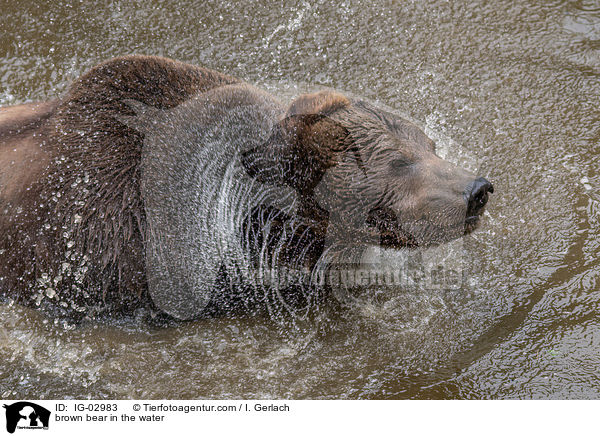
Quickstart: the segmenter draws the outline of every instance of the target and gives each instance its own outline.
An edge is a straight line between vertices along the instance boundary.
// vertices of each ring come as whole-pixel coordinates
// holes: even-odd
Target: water
[[[313,318],[293,327],[263,317],[205,320],[169,326],[153,326],[139,318],[102,320],[77,326],[47,318],[32,310],[8,304],[0,305],[0,395],[5,398],[489,398],[600,398],[599,250],[600,176],[600,9],[594,1],[485,1],[341,2],[335,5],[322,2],[168,2],[164,1],[44,2],[1,0],[0,27],[0,105],[47,99],[62,93],[73,79],[103,59],[130,53],[163,55],[226,72],[273,92],[292,96],[310,87],[330,87],[392,106],[425,124],[430,134],[442,139],[442,154],[491,179],[496,188],[481,229],[446,249],[458,256],[465,276],[460,289],[408,289],[377,297],[363,295],[350,304],[327,301]]]

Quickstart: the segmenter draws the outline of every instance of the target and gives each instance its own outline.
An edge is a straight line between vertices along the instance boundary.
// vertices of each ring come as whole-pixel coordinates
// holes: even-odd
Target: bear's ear
[[[331,91],[322,91],[314,94],[302,95],[291,104],[284,118],[275,125],[269,138],[265,143],[242,154],[241,161],[249,175],[264,183],[273,183],[290,186],[301,193],[309,193],[320,180],[324,172],[335,163],[338,153],[346,147],[348,131],[341,123],[331,119],[330,114],[351,104],[346,97]]]
[[[336,92],[328,90],[324,90],[316,93],[306,94],[300,96],[290,104],[286,115],[289,117],[297,115],[320,115],[327,116],[332,114],[338,110],[346,107],[350,105],[348,98]]]

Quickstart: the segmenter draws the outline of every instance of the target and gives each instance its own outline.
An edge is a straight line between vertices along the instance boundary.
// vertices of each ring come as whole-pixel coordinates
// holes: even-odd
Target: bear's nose
[[[488,194],[494,192],[493,184],[483,177],[479,177],[467,185],[464,194],[467,205],[467,218],[479,215],[486,204],[488,200]]]

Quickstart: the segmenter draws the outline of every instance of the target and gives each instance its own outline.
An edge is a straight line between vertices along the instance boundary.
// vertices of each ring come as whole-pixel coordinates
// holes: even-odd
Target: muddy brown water
[[[0,396],[4,398],[381,398],[600,398],[600,228],[600,3],[589,1],[382,1],[306,2],[160,1],[45,2],[0,0],[0,106],[45,99],[62,94],[72,80],[98,62],[114,56],[133,53],[161,55],[218,69],[288,97],[324,85],[397,108],[425,125],[445,156],[492,180],[496,189],[479,231],[440,250],[456,260],[461,286],[444,288],[426,285],[382,289],[378,298],[366,295],[350,304],[324,303],[313,318],[293,326],[264,317],[209,319],[156,328],[136,318],[91,322],[76,326],[6,302],[0,305]]]

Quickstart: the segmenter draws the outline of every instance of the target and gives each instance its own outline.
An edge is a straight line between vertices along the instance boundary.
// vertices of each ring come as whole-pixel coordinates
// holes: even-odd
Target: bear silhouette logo
[[[14,433],[17,427],[29,429],[35,429],[39,428],[48,429],[49,421],[51,412],[43,407],[31,402],[22,401],[7,405],[2,405],[6,410],[6,426],[8,433]]]

